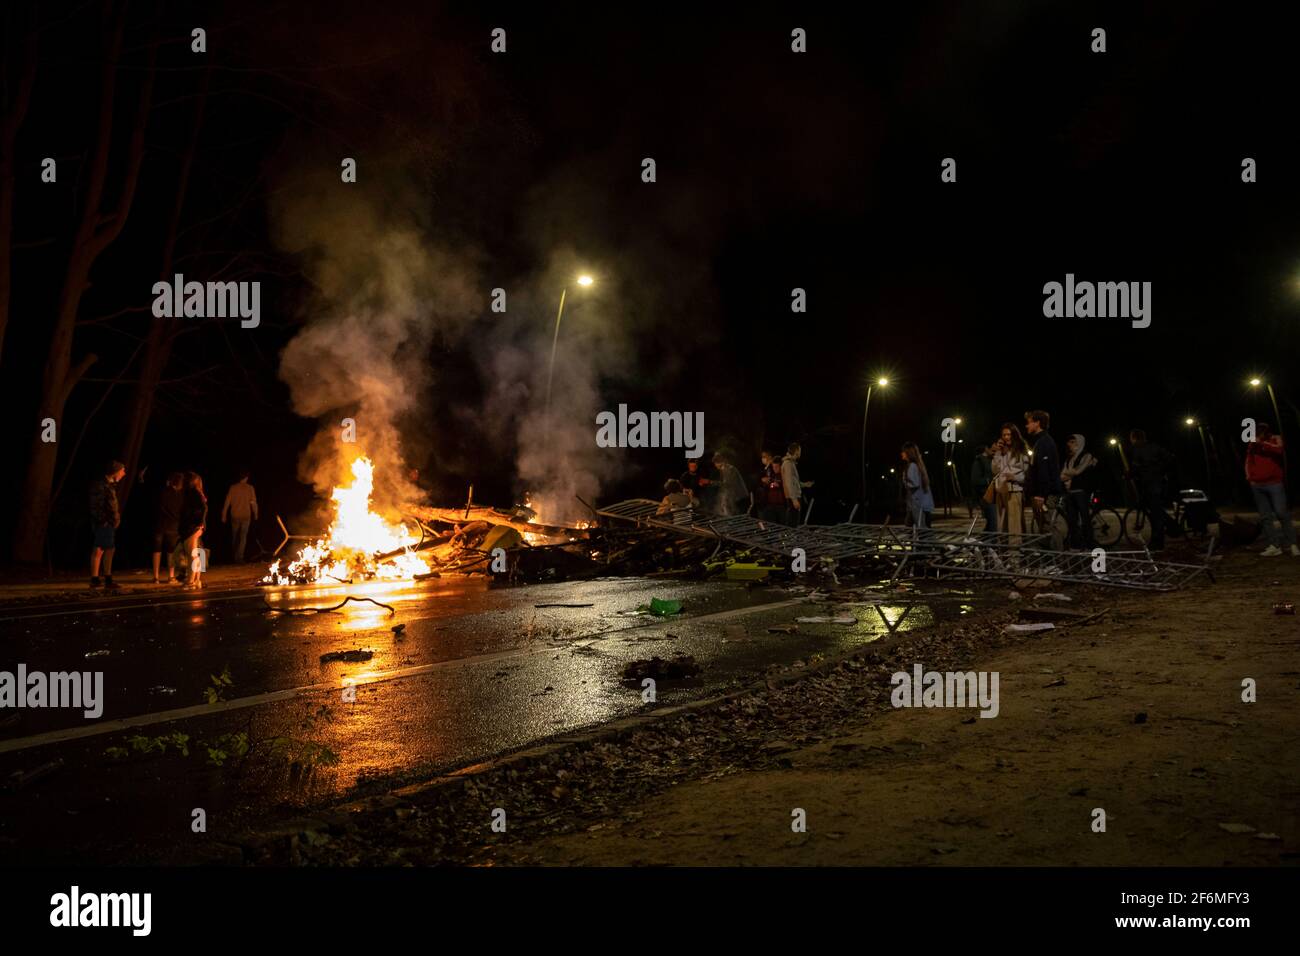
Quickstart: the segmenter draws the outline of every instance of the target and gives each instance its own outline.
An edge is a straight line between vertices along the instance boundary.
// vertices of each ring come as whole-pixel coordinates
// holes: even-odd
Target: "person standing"
[[[1028,463],[1027,446],[1017,426],[1007,422],[1002,428],[993,459],[993,466],[999,529],[1009,534],[1009,545],[1019,548],[1023,527],[1023,490]]]
[[[96,589],[102,586],[110,589],[117,588],[112,576],[112,565],[115,552],[115,533],[120,524],[120,511],[116,485],[125,476],[125,465],[115,460],[108,463],[104,475],[91,484],[89,506],[93,538],[90,588]],[[100,578],[101,564],[105,579]]]
[[[178,548],[189,567],[187,586],[193,588],[202,588],[202,576],[206,563],[206,555],[201,549],[201,542],[208,514],[208,504],[201,477],[196,473],[189,471],[186,475],[186,485],[181,514],[181,541]]]
[[[758,514],[760,520],[772,522],[784,522],[785,506],[785,498],[781,468],[781,462],[769,451],[764,450],[761,454],[763,469],[760,474],[757,486]]]
[[[1068,544],[1070,548],[1092,550],[1095,546],[1091,518],[1091,499],[1096,487],[1096,458],[1085,450],[1086,440],[1082,434],[1073,434],[1067,441],[1068,456],[1062,466],[1061,479],[1065,489],[1066,516],[1069,529]]]
[[[905,490],[909,525],[922,529],[930,527],[931,514],[934,507],[934,501],[928,473],[918,446],[913,442],[907,442],[901,448],[900,457],[904,465],[903,482]]]
[[[1042,410],[1034,410],[1025,413],[1026,431],[1034,441],[1026,484],[1036,520],[1041,530],[1050,531],[1046,526],[1047,514],[1056,510],[1064,488],[1061,477],[1061,462],[1058,448],[1050,433],[1050,414]]]
[[[749,493],[739,469],[720,451],[713,456],[713,463],[719,474],[719,496],[716,503],[718,514],[725,517],[744,514],[747,510]]]
[[[1256,440],[1247,444],[1245,471],[1260,516],[1261,526],[1268,545],[1260,554],[1268,557],[1281,555],[1283,546],[1288,546],[1291,556],[1300,556],[1295,530],[1286,497],[1284,479],[1283,437],[1272,433],[1271,424],[1259,422],[1256,429]]]
[[[222,510],[221,519],[223,523],[231,519],[231,538],[234,564],[243,563],[248,532],[251,521],[258,517],[258,506],[254,488],[249,482],[250,473],[246,469],[241,471],[238,481],[229,488]]]
[[[1130,440],[1134,447],[1130,457],[1128,477],[1134,482],[1139,509],[1147,514],[1150,525],[1150,536],[1149,551],[1159,551],[1165,547],[1164,482],[1172,462],[1172,457],[1162,446],[1148,440],[1145,431],[1141,429],[1133,429],[1130,433]]]
[[[699,459],[687,459],[687,470],[680,476],[679,480],[685,493],[691,496],[697,508],[705,509],[709,502],[706,500],[709,496],[711,481],[699,471]]]
[[[970,473],[971,492],[977,500],[985,521],[984,532],[997,532],[998,523],[996,502],[987,494],[994,479],[992,458],[993,454],[993,446],[982,446],[972,462]]]
[[[813,483],[809,481],[801,481],[798,469],[798,462],[801,457],[801,447],[799,443],[793,442],[788,445],[787,453],[781,463],[781,472],[783,493],[785,500],[785,523],[790,526],[797,526],[800,522],[803,510],[802,499],[802,491],[804,487],[811,487]]]
[[[184,495],[184,476],[178,472],[173,472],[168,477],[160,493],[155,512],[154,529],[154,546],[152,556],[153,580],[155,584],[161,583],[160,570],[162,555],[167,554],[168,584],[176,584],[174,552],[179,541],[180,521]]]

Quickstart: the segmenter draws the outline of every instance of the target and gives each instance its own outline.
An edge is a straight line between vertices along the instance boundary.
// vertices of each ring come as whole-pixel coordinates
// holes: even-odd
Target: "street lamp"
[[[1198,431],[1203,450],[1203,454],[1206,471],[1207,489],[1208,494],[1211,499],[1213,498],[1213,479],[1211,469],[1210,460],[1204,427],[1194,418],[1188,416],[1185,420],[1185,425],[1189,427],[1196,427]]]
[[[546,415],[547,427],[549,427],[549,410],[555,357],[567,288],[563,288],[561,294],[554,332],[552,349],[548,371],[548,378],[546,396]],[[576,278],[577,284],[583,287],[590,287],[595,280],[588,274],[582,274]]]
[[[862,472],[862,498],[864,510],[867,502],[867,464],[866,449],[867,427],[871,397],[874,387],[886,388],[890,382],[887,377],[881,376],[868,386],[864,411],[862,435],[861,468]]]

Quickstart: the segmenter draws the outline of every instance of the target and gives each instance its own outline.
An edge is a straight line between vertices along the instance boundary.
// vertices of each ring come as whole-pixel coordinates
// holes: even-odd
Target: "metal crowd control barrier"
[[[1042,533],[1021,533],[1015,545],[1009,532],[977,533],[902,526],[854,524],[788,526],[743,515],[723,517],[686,507],[660,513],[660,503],[649,499],[632,499],[595,510],[601,517],[683,534],[714,539],[789,557],[793,548],[802,548],[808,560],[875,559],[892,566],[895,578],[909,565],[949,574],[968,574],[1010,578],[1027,578],[1149,590],[1172,590],[1183,586],[1202,573],[1209,575],[1209,553],[1203,564],[1181,564],[1157,560],[1147,552],[1107,551],[1103,565],[1089,552],[1058,551],[1043,547],[1052,536]]]

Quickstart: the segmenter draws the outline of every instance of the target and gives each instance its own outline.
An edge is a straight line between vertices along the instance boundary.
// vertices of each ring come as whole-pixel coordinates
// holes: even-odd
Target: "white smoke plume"
[[[381,201],[361,190],[336,183],[324,183],[318,191],[295,189],[294,199],[278,208],[276,219],[281,247],[305,256],[305,271],[315,286],[304,327],[290,342],[281,356],[280,375],[289,387],[295,412],[320,420],[320,429],[299,462],[299,475],[327,499],[333,486],[351,481],[350,464],[361,453],[376,463],[375,510],[393,512],[418,499],[419,491],[407,478],[403,435],[432,427],[420,409],[435,378],[428,351],[437,337],[457,337],[469,319],[482,309],[483,296],[470,255],[435,245],[408,211],[419,207],[395,197]],[[345,417],[356,420],[356,443],[343,442]]]

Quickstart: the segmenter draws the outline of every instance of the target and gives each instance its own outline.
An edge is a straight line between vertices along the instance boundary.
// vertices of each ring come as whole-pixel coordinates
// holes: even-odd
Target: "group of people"
[[[710,478],[701,472],[698,459],[689,459],[686,471],[678,478],[669,478],[664,485],[665,495],[658,509],[658,514],[673,514],[675,522],[683,524],[689,522],[691,508],[725,517],[754,513],[759,519],[794,526],[800,524],[805,515],[804,490],[814,483],[800,478],[798,467],[802,447],[797,443],[790,443],[784,456],[778,456],[766,448],[760,455],[761,468],[755,477],[752,491],[736,465],[725,452],[717,452],[711,460],[718,476]]]
[[[1009,545],[1018,546],[1026,527],[1025,509],[1028,505],[1038,528],[1048,528],[1056,513],[1064,516],[1067,528],[1066,548],[1089,551],[1096,546],[1093,530],[1093,503],[1102,476],[1098,460],[1088,449],[1084,434],[1070,434],[1063,457],[1051,433],[1051,415],[1042,409],[1025,412],[1023,429],[1014,422],[1004,423],[995,442],[979,449],[970,469],[971,490],[983,512],[985,531],[1007,533]],[[806,518],[803,490],[813,484],[799,477],[800,444],[791,442],[784,457],[764,449],[752,492],[731,458],[721,451],[713,456],[714,478],[702,473],[698,460],[689,460],[685,474],[666,482],[658,514],[673,514],[679,523],[688,522],[691,508],[722,516],[753,514],[761,520],[796,525]],[[1284,488],[1282,439],[1265,423],[1258,424],[1256,440],[1247,444],[1245,471],[1255,499],[1267,545],[1262,555],[1300,554]],[[1124,477],[1133,484],[1137,506],[1149,517],[1151,551],[1164,549],[1167,518],[1164,507],[1167,482],[1175,464],[1172,453],[1147,437],[1143,429],[1132,429]],[[929,527],[935,503],[931,480],[920,447],[910,440],[900,448],[902,492],[909,526]]]
[[[1026,412],[1024,433],[1014,422],[1005,423],[993,444],[979,448],[971,467],[971,490],[978,498],[985,520],[985,531],[1008,533],[1010,545],[1018,545],[1025,527],[1024,508],[1027,501],[1040,524],[1045,524],[1050,514],[1059,511],[1065,515],[1068,529],[1067,548],[1091,549],[1094,545],[1090,511],[1099,476],[1097,458],[1087,451],[1085,435],[1073,433],[1066,442],[1067,454],[1063,460],[1050,430],[1050,413],[1040,410]],[[1155,487],[1153,500],[1159,500],[1164,467],[1154,454],[1158,446],[1147,443],[1145,433],[1135,429],[1131,436],[1135,447],[1133,462],[1135,475],[1141,470],[1141,488]],[[1153,547],[1163,546],[1163,524],[1158,535],[1153,521]],[[1031,447],[1025,433],[1034,441]]]
[[[203,547],[203,536],[207,528],[209,509],[202,476],[192,471],[170,473],[160,491],[154,509],[152,563],[153,583],[164,584],[161,574],[165,556],[168,584],[181,584],[194,589],[203,588],[203,574],[207,567],[207,551]],[[121,513],[117,489],[126,472],[125,465],[117,460],[107,465],[104,475],[92,484],[90,496],[90,516],[94,541],[91,559],[91,589],[115,588],[112,571],[117,531],[121,524]],[[227,493],[221,515],[222,522],[230,522],[233,563],[243,563],[250,524],[259,515],[256,494],[247,471],[243,471]]]

